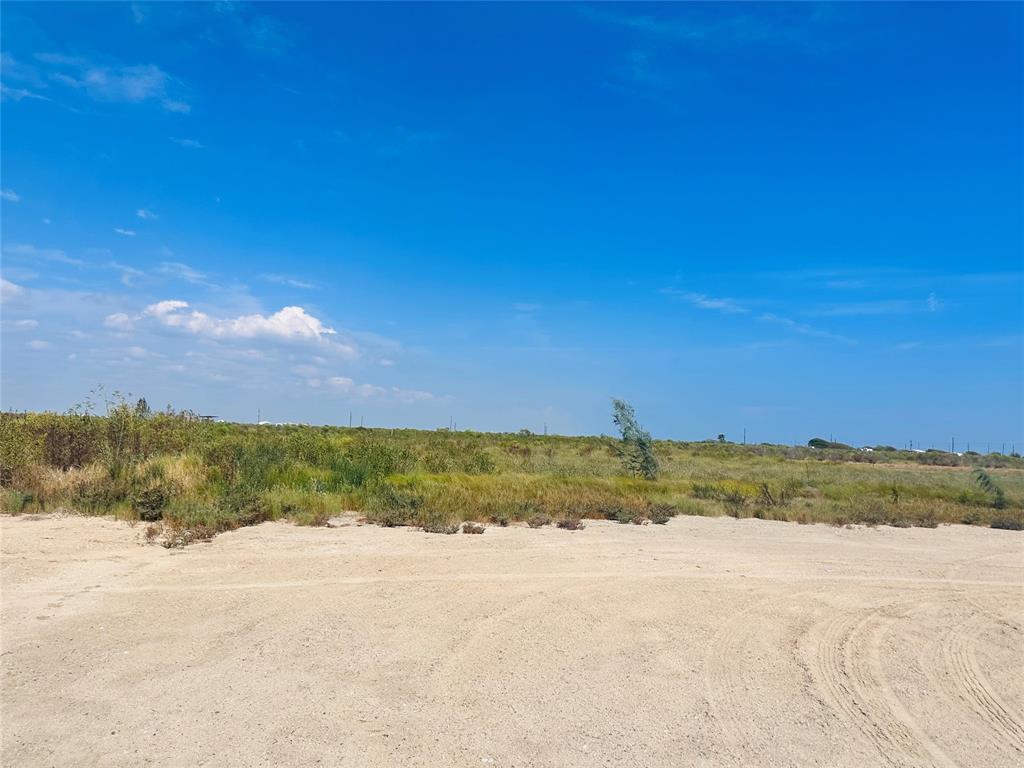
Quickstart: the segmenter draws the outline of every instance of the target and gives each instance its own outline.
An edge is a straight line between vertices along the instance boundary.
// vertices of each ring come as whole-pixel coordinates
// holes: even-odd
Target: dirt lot
[[[489,528],[483,536],[447,536],[355,525],[322,530],[267,523],[176,552],[141,544],[141,529],[107,519],[2,517],[2,763],[9,766],[300,766],[315,765],[530,766],[1017,766],[1024,756],[1024,534],[976,528],[850,529],[731,519],[677,518],[664,527],[592,523],[582,532]]]

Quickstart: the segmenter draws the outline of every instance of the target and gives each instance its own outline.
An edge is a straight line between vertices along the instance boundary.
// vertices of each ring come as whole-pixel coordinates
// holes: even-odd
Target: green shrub
[[[14,489],[2,489],[0,492],[0,512],[8,514],[20,514],[33,500],[33,496]]]
[[[162,518],[164,508],[168,501],[168,493],[164,487],[154,486],[136,492],[132,499],[132,505],[141,521],[148,522],[154,522]]]

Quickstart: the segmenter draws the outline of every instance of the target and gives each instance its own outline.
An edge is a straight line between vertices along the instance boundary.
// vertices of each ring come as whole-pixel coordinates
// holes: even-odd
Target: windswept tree
[[[653,451],[653,442],[650,434],[638,424],[633,406],[622,400],[613,399],[613,420],[620,432],[622,439],[619,449],[619,454],[626,468],[632,475],[650,480],[657,478],[659,466]]]

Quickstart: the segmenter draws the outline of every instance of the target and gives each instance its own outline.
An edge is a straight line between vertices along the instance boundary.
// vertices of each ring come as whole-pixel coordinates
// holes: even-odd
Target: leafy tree
[[[613,420],[620,432],[622,439],[618,452],[627,470],[635,476],[651,480],[657,477],[659,466],[653,451],[653,442],[650,434],[638,424],[633,407],[626,402],[618,399],[613,399]]]

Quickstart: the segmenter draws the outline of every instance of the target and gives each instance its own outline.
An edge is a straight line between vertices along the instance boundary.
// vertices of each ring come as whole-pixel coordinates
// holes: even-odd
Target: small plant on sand
[[[574,517],[569,517],[558,520],[556,524],[558,528],[573,531],[584,529],[584,523],[580,518]]]
[[[462,525],[462,534],[482,534],[486,531],[484,526],[476,523],[467,521]]]
[[[552,520],[549,515],[542,513],[538,513],[527,519],[527,523],[530,528],[539,528],[550,524]]]
[[[678,514],[678,511],[674,505],[662,503],[653,504],[649,513],[649,518],[653,524],[665,525],[670,519]]]

